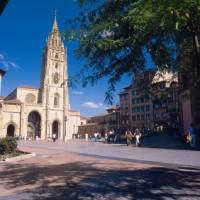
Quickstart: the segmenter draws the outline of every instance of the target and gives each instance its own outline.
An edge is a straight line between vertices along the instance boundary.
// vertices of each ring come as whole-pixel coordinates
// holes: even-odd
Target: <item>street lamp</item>
[[[3,76],[6,74],[6,71],[2,69],[0,69],[0,96],[1,94],[1,84]]]

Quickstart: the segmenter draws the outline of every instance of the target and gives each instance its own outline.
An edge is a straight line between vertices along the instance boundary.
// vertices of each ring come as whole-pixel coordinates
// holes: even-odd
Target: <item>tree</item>
[[[200,0],[109,0],[104,0],[100,1],[94,0],[80,0],[81,10],[80,15],[74,19],[67,22],[73,25],[66,33],[66,38],[75,39],[79,41],[79,46],[77,50],[77,54],[78,58],[86,58],[87,64],[82,68],[82,73],[85,86],[88,82],[93,84],[100,79],[104,77],[108,77],[108,86],[107,99],[110,99],[110,91],[114,91],[116,82],[119,81],[124,74],[136,74],[141,72],[147,68],[146,64],[146,60],[151,58],[154,64],[161,69],[166,69],[175,70],[183,74],[189,73],[192,77],[191,86],[196,87],[200,86],[200,48],[199,44],[200,30]]]

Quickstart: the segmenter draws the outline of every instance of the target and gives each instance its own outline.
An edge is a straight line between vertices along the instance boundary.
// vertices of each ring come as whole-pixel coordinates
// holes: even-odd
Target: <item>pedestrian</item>
[[[190,146],[193,148],[195,148],[196,144],[196,131],[193,123],[191,123],[189,128],[188,131],[188,136],[187,136],[189,143],[190,141]]]
[[[119,132],[118,131],[114,131],[114,140],[113,140],[115,144],[117,141],[119,136]]]
[[[57,141],[56,140],[56,134],[54,132],[52,136],[53,142]]]
[[[85,141],[88,141],[88,134],[86,132],[85,137]]]
[[[127,130],[125,134],[127,147],[128,146],[131,144],[131,143],[133,136],[132,132],[128,129]]]
[[[134,134],[135,139],[135,143],[136,147],[139,145],[140,145],[141,132],[140,131],[137,127]]]
[[[105,132],[105,142],[109,143],[108,142],[108,134],[109,133]]]
[[[96,131],[94,134],[95,142],[99,141],[98,140],[98,133]]]

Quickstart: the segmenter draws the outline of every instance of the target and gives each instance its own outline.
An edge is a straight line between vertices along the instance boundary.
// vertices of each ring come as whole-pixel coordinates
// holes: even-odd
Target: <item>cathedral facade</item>
[[[0,97],[0,137],[13,136],[17,136],[32,139],[38,139],[36,138],[44,139],[51,138],[53,134],[56,134],[57,139],[65,141],[78,132],[78,127],[80,124],[80,113],[70,109],[68,90],[68,81],[66,51],[58,29],[57,22],[55,16],[51,33],[48,38],[45,49],[43,54],[40,87],[39,89],[29,86],[24,86],[18,87],[6,97]]]

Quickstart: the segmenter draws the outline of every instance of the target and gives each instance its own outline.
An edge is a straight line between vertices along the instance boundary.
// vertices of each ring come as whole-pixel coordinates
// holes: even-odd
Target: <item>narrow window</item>
[[[59,94],[57,92],[54,96],[54,107],[59,107]]]

